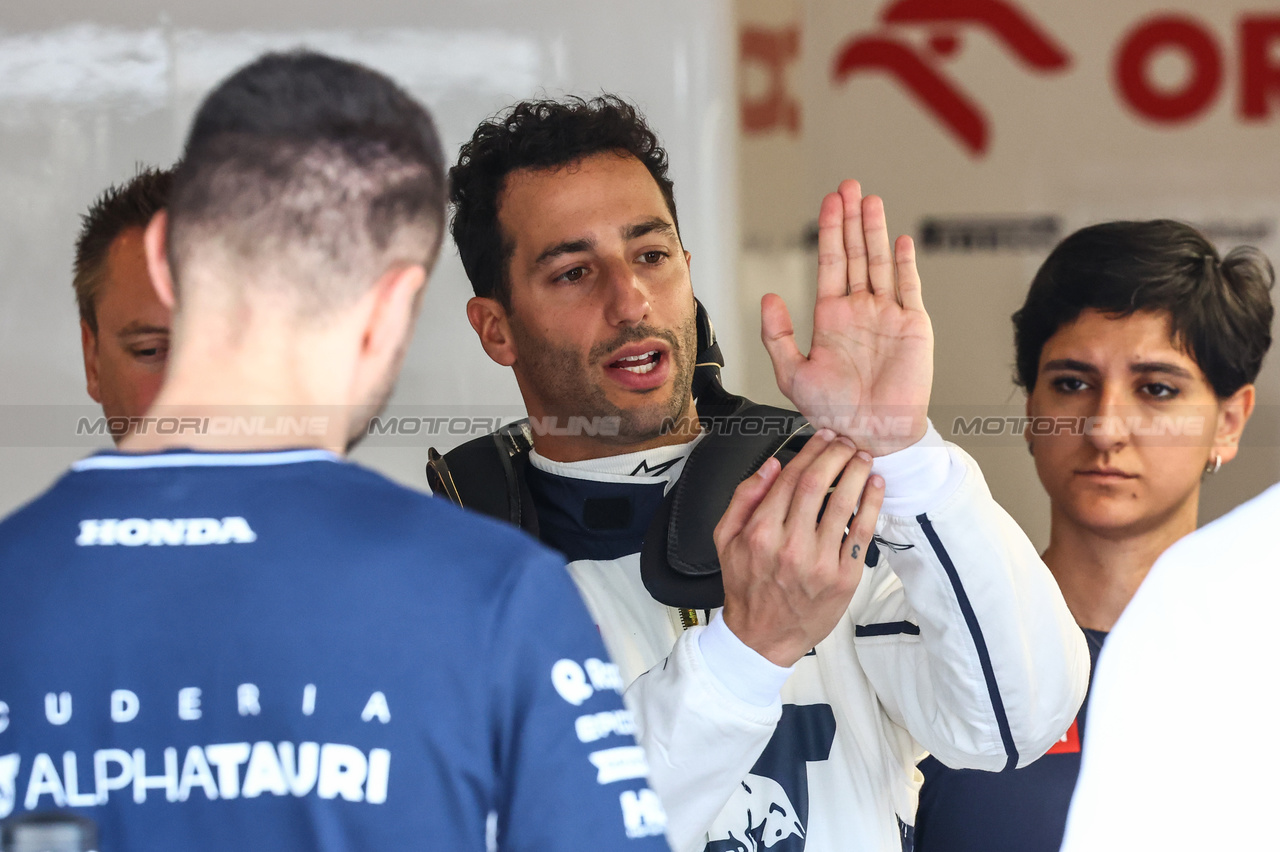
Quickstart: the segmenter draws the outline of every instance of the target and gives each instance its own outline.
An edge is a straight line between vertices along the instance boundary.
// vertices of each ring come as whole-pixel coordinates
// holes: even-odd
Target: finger
[[[910,236],[903,235],[898,238],[895,244],[895,261],[899,304],[910,310],[924,310],[921,281],[918,272],[914,242]]]
[[[823,198],[820,209],[818,223],[818,261],[817,298],[846,295],[848,287],[846,275],[847,265],[842,233],[844,222],[844,207],[839,193],[830,193]]]
[[[871,475],[867,479],[860,498],[858,511],[851,524],[849,534],[842,549],[841,568],[860,568],[865,562],[866,552],[874,534],[884,497],[884,479],[878,475]]]
[[[775,517],[780,525],[786,520],[795,492],[802,474],[816,458],[820,456],[835,439],[835,433],[828,429],[821,429],[807,441],[798,453],[785,465],[760,505],[759,512]]]
[[[756,472],[737,486],[729,505],[713,532],[713,539],[718,550],[724,547],[727,543],[740,534],[746,523],[766,496],[781,470],[781,465],[776,458],[768,458]]]
[[[783,394],[789,397],[793,378],[797,369],[806,359],[796,344],[793,325],[785,302],[775,294],[768,294],[762,298],[761,309],[761,337],[774,369],[776,382]]]
[[[843,248],[847,265],[847,293],[852,294],[867,290],[869,285],[867,265],[867,246],[863,231],[862,192],[860,184],[855,180],[845,180],[840,184],[839,193],[842,202],[843,224]]]
[[[819,526],[819,534],[823,547],[838,547],[844,537],[858,506],[858,500],[863,491],[871,470],[872,458],[869,453],[860,450],[846,464],[839,481],[829,498]]]
[[[797,471],[796,483],[784,525],[806,535],[812,535],[818,526],[818,518],[832,485],[853,456],[856,450],[852,442],[846,438],[833,441],[801,470]]]
[[[876,196],[869,196],[862,201],[862,225],[867,247],[867,268],[871,291],[878,296],[891,298],[894,292],[893,269],[893,257],[891,252],[886,219],[882,200]]]

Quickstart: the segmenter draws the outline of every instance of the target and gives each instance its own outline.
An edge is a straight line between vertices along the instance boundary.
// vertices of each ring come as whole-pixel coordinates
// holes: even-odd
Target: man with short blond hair
[[[87,391],[109,417],[130,420],[144,415],[160,388],[169,352],[170,312],[159,300],[148,276],[143,245],[143,232],[154,215],[166,206],[173,179],[173,170],[147,167],[123,184],[111,186],[100,195],[81,218],[81,228],[76,241],[73,286],[78,307]],[[111,433],[118,443],[128,432],[114,428]]]

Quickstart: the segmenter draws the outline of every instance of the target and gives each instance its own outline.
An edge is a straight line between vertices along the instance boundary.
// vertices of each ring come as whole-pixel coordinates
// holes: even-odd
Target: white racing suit
[[[627,685],[626,697],[649,757],[651,783],[667,807],[669,839],[676,852],[734,850],[898,852],[909,848],[921,776],[915,765],[928,751],[949,766],[998,771],[1025,765],[1043,754],[1068,728],[1085,695],[1090,661],[1085,643],[1053,579],[1023,532],[991,497],[978,466],[959,448],[943,443],[933,428],[917,446],[877,460],[874,469],[886,477],[886,499],[877,527],[880,556],[865,572],[845,615],[829,636],[790,670],[776,667],[737,640],[716,614],[685,630],[676,611],[653,600],[641,582],[638,552],[607,559],[572,559],[569,568]],[[559,463],[531,454],[535,475],[597,488],[645,479],[674,483],[693,444],[583,462]]]

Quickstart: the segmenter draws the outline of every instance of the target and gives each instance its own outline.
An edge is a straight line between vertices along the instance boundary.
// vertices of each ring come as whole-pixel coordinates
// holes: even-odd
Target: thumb
[[[748,521],[770,490],[782,467],[780,462],[774,457],[769,457],[756,472],[738,485],[728,507],[714,530],[713,538],[718,551],[722,551],[729,542],[741,533]]]
[[[805,359],[799,350],[795,340],[793,324],[785,303],[780,296],[771,293],[764,296],[761,303],[761,337],[773,366],[777,385],[784,395],[790,397],[790,390],[796,370]]]

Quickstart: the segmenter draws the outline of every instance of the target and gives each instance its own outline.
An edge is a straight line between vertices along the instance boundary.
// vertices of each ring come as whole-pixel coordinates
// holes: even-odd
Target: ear
[[[370,302],[361,339],[361,354],[381,359],[401,353],[410,333],[427,277],[425,267],[416,265],[394,267],[384,272],[372,287],[369,296]]]
[[[87,392],[94,401],[101,404],[98,359],[98,341],[97,334],[92,330],[87,322],[82,319],[80,323],[82,348],[86,381]]]
[[[467,314],[469,322],[479,337],[482,346],[490,358],[501,366],[510,367],[516,363],[518,353],[506,311],[497,300],[485,297],[472,297],[467,304]]]
[[[1255,406],[1256,393],[1254,384],[1246,384],[1220,403],[1213,449],[1214,453],[1220,455],[1224,463],[1232,461],[1238,453],[1240,437]]]
[[[686,266],[691,269],[691,260],[692,256],[689,251],[685,250],[684,253],[684,257],[686,261]]]
[[[175,306],[174,287],[167,255],[167,211],[161,210],[153,216],[144,233],[144,248],[149,275],[153,287],[162,305],[172,312]]]

